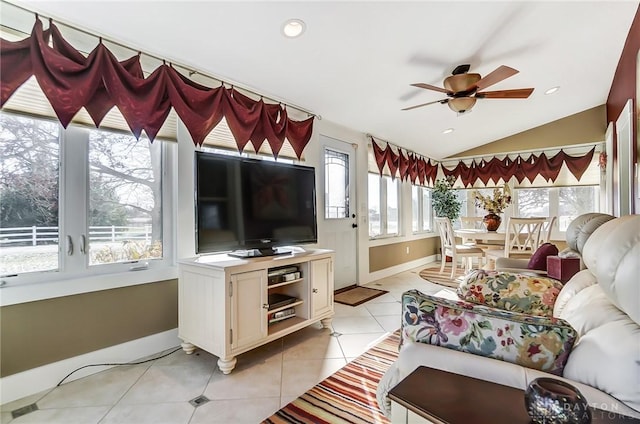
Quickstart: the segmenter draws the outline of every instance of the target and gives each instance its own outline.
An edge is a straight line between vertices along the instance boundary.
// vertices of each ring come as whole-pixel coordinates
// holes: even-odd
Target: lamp
[[[451,110],[458,113],[464,113],[468,111],[475,105],[476,101],[476,97],[454,97],[456,98],[449,99],[447,103]]]

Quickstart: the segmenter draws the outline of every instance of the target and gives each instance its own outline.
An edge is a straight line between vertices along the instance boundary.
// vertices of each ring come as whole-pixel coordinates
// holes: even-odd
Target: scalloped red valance
[[[402,181],[408,180],[414,184],[418,181],[421,185],[427,182],[434,183],[438,170],[438,164],[432,164],[430,158],[427,162],[424,157],[420,157],[412,152],[405,151],[397,147],[398,153],[393,152],[391,145],[389,143],[382,149],[372,137],[371,138],[374,156],[377,166],[382,176],[385,165],[387,166],[393,179],[399,176]]]
[[[225,117],[240,152],[250,141],[257,152],[266,139],[274,155],[278,156],[286,137],[299,158],[310,140],[313,129],[313,117],[298,122],[288,118],[286,107],[279,104],[267,104],[262,99],[256,101],[231,88],[220,87],[212,88],[193,82],[169,65],[164,64],[154,70],[148,77],[144,78],[138,55],[119,62],[101,41],[86,57],[66,42],[53,22],[45,31],[40,20],[36,19],[31,36],[15,43],[0,38],[0,108],[4,105],[16,90],[33,75],[49,101],[62,125],[66,128],[78,111],[84,106],[97,128],[111,107],[117,106],[136,138],[144,131],[152,142],[173,107],[185,125],[196,145],[201,145],[208,134]]]

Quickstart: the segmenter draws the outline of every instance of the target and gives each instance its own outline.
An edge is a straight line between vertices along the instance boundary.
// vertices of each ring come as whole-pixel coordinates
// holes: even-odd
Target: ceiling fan
[[[527,88],[506,90],[490,91],[480,91],[520,72],[512,68],[502,65],[490,73],[483,77],[476,73],[468,73],[470,66],[469,64],[464,64],[456,67],[453,71],[451,76],[444,79],[444,88],[424,83],[415,83],[410,85],[416,87],[445,93],[448,97],[446,98],[408,107],[401,110],[409,110],[437,103],[448,105],[450,109],[460,114],[468,112],[475,104],[477,99],[489,98],[490,99],[507,99],[528,98],[535,88]]]

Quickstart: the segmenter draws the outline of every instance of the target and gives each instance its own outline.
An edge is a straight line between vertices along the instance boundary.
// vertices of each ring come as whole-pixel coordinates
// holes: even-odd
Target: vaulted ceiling
[[[296,2],[146,1],[28,1],[17,3],[60,22],[73,25],[140,50],[239,85],[290,104],[308,109],[322,118],[437,159],[446,157],[559,119],[605,103],[623,46],[638,6],[638,1],[505,2],[455,1]],[[435,104],[403,112],[401,108],[446,98],[442,93],[409,86],[418,82],[442,87],[443,80],[459,64],[471,64],[471,70],[484,76],[504,64],[521,72],[489,87],[489,91],[531,87],[535,89],[529,99],[479,99],[470,113],[457,115],[444,104]],[[307,29],[300,38],[289,39],[282,36],[282,25],[289,17],[304,20]],[[561,87],[554,95],[544,95],[545,90],[557,86]],[[9,6],[4,5],[2,23],[6,23]],[[20,23],[28,33],[33,20]],[[442,134],[446,128],[454,128],[454,133]]]

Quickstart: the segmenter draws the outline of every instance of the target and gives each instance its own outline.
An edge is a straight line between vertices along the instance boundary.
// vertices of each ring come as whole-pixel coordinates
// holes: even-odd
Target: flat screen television
[[[243,257],[272,255],[284,252],[275,247],[317,243],[317,227],[315,177],[315,169],[311,167],[264,160],[230,156],[200,151],[195,152],[196,250],[198,254],[229,251],[235,256]]]

